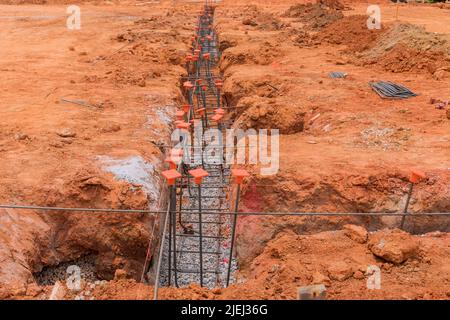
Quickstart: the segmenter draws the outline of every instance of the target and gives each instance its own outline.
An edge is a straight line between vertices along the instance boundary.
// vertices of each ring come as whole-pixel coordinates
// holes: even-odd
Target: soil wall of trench
[[[406,202],[409,184],[409,171],[399,168],[370,166],[370,170],[358,171],[349,164],[336,169],[313,172],[302,169],[302,164],[298,162],[298,167],[280,169],[277,174],[270,176],[261,176],[258,166],[246,166],[252,175],[245,183],[241,192],[240,211],[249,212],[335,212],[343,213],[380,212],[397,213],[402,212]],[[234,119],[234,127],[242,129],[280,128],[280,145],[284,142],[283,135],[302,134],[305,124],[305,116],[309,111],[306,106],[300,106],[285,101],[281,103],[276,97],[285,94],[289,97],[289,85],[283,85],[283,81],[274,76],[258,76],[259,72],[272,63],[271,58],[279,52],[278,48],[266,43],[258,45],[247,36],[247,43],[235,35],[227,34],[222,36],[221,48],[224,49],[220,66],[225,78],[223,93],[224,99],[229,105],[238,107],[231,115]],[[325,231],[340,230],[346,224],[362,225],[370,231],[400,227],[401,217],[391,216],[380,217],[346,216],[339,217],[315,216],[306,217],[245,215],[238,218],[236,252],[240,269],[244,273],[254,259],[263,252],[265,246],[281,232],[289,230],[299,234],[313,234]],[[444,217],[420,216],[421,212],[450,212],[450,176],[441,170],[427,171],[427,178],[415,187],[409,207],[409,212],[414,215],[406,219],[405,230],[413,234],[421,234],[433,231],[450,232],[450,218]],[[230,195],[230,207],[234,208],[235,188]],[[241,71],[241,65],[248,69]]]

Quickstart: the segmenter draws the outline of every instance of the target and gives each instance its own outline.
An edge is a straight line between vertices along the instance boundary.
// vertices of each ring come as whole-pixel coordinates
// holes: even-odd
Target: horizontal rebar
[[[253,215],[290,216],[405,216],[450,216],[450,212],[411,213],[381,212],[357,212],[353,213],[337,212],[223,212],[217,211],[213,213],[212,209],[208,211],[202,211],[202,214],[207,214],[212,215],[216,214],[237,215],[249,216]],[[95,212],[122,213],[146,213],[159,214],[166,213],[166,210],[149,210],[119,209],[97,208],[49,207],[42,206],[12,205],[0,205],[0,209],[13,209],[53,211]],[[184,210],[180,212],[187,214],[192,213],[192,211]]]

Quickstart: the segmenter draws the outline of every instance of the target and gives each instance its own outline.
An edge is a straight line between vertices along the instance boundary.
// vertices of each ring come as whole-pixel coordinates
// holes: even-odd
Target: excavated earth
[[[247,216],[239,218],[237,236],[238,282],[229,288],[208,290],[194,285],[182,289],[160,288],[160,299],[297,299],[297,288],[312,284],[325,284],[329,299],[448,299],[450,295],[450,218],[420,216],[425,212],[450,212],[450,106],[442,102],[450,100],[450,9],[444,5],[401,5],[397,22],[395,6],[382,1],[382,30],[369,31],[365,26],[366,3],[325,1],[318,5],[299,1],[222,1],[216,17],[223,55],[220,67],[225,79],[223,94],[229,106],[237,107],[230,115],[238,128],[280,129],[280,165],[276,175],[262,176],[258,165],[246,167],[253,174],[244,184],[240,210],[249,212],[274,211],[339,212],[402,212],[407,196],[410,169],[424,170],[427,178],[415,186],[409,210],[415,216],[407,218],[404,232],[398,229],[401,217],[327,217]],[[65,28],[66,8],[64,0],[35,6],[26,1],[0,1],[3,14],[0,65],[2,87],[0,137],[0,202],[48,206],[163,210],[166,205],[165,187],[159,173],[164,167],[164,146],[170,143],[171,125],[177,105],[182,102],[178,78],[184,74],[183,63],[199,5],[166,1],[156,4],[134,2],[108,3],[82,3],[82,30],[70,31]],[[154,255],[161,231],[159,214],[148,214],[48,212],[0,208],[0,298],[21,299],[47,299],[51,297],[70,299],[152,299],[153,286],[139,283],[147,250]],[[368,81],[389,80],[404,84],[419,95],[408,100],[383,100],[370,89]],[[83,281],[80,290],[67,289],[65,282],[67,266],[74,264],[82,268]],[[371,265],[381,269],[381,288],[373,291],[367,288]],[[349,74],[345,79],[330,79],[327,73],[338,70]],[[83,105],[67,102],[80,100]],[[62,285],[55,291],[54,283]]]

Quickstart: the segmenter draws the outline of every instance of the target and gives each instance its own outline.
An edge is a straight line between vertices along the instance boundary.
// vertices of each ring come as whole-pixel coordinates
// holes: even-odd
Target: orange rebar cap
[[[180,161],[181,157],[169,157],[165,159],[165,162],[169,164],[169,167],[172,171],[172,169],[176,169],[178,164]]]
[[[410,179],[409,179],[411,183],[418,183],[422,180],[426,178],[426,174],[423,172],[419,170],[412,170],[410,175]]]
[[[245,177],[250,176],[250,175],[246,170],[242,169],[231,169],[231,173],[234,178],[235,178],[234,183],[237,184],[242,184],[244,176]]]
[[[181,173],[180,173],[174,169],[170,169],[172,170],[167,170],[162,172],[162,175],[166,178],[168,185],[174,185],[176,181],[176,179],[180,178],[182,176]]]
[[[193,84],[189,81],[185,81],[187,82],[184,82],[183,87],[187,89],[188,90],[192,89],[193,88]]]
[[[184,113],[188,113],[190,109],[190,105],[188,104],[184,104],[186,105],[182,105],[182,110],[183,108]]]
[[[180,110],[176,111],[176,117],[179,119],[177,120],[182,120],[185,113],[183,110]]]
[[[220,88],[221,87],[223,86],[223,81],[220,79],[216,79],[215,82],[216,87]]]
[[[207,171],[201,168],[198,168],[196,169],[188,171],[190,172],[188,173],[194,177],[194,182],[199,185],[202,183],[203,178],[209,175]]]

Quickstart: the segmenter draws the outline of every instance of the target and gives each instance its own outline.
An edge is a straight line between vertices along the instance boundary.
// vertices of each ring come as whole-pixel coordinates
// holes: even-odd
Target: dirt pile
[[[450,77],[450,58],[440,51],[431,50],[429,51],[420,51],[403,44],[397,44],[394,48],[390,50],[379,59],[374,58],[362,61],[364,65],[376,64],[384,68],[385,70],[396,73],[407,72],[425,72],[431,74],[437,80],[445,79]]]
[[[246,130],[249,129],[278,129],[281,134],[291,134],[303,131],[304,127],[304,120],[306,112],[301,107],[296,104],[284,104],[274,99],[267,99],[256,96],[242,98],[239,102],[238,107],[244,109],[237,122],[235,123],[236,127]],[[272,90],[276,90],[278,89],[272,86]]]
[[[257,43],[249,43],[246,47],[241,46],[231,47],[224,51],[222,55],[222,59],[220,67],[222,72],[224,72],[230,67],[234,65],[251,64],[263,65],[267,65],[273,62],[276,58],[280,56],[281,51],[275,42],[269,42],[267,41],[261,44]]]
[[[450,54],[450,38],[446,35],[442,35],[426,31],[424,27],[416,25],[404,23],[398,23],[390,27],[377,42],[377,46],[366,53],[368,55],[379,56],[385,51],[389,51],[398,44],[402,43],[420,51],[437,50]]]
[[[334,22],[343,18],[343,14],[341,11],[343,7],[338,1],[327,1],[327,3],[323,3],[319,2],[314,4],[313,3],[301,4],[297,4],[289,8],[283,15],[283,17],[296,18],[296,20],[305,24],[308,29],[320,29],[325,27],[329,25]]]
[[[373,48],[375,42],[384,31],[383,26],[381,30],[372,30],[368,29],[366,24],[367,16],[359,15],[355,15],[351,16],[348,16],[335,22],[317,34],[317,38],[321,41],[339,45],[346,45],[349,52],[359,52]]]
[[[272,31],[280,30],[286,27],[286,24],[284,23],[277,17],[271,13],[263,11],[255,5],[249,5],[243,9],[245,13],[242,23],[244,25],[254,27],[259,30]]]
[[[285,33],[285,37],[288,37],[292,42],[295,46],[302,47],[313,47],[321,43],[320,42],[316,37],[312,35],[308,32],[302,29],[295,28],[291,28],[290,30]]]
[[[390,29],[377,39],[376,43],[368,50],[362,53],[363,64],[377,64],[381,66],[386,70],[393,72],[424,71],[434,75],[438,78],[446,77],[441,71],[450,71],[450,36],[437,34],[428,32],[422,27],[409,24],[395,24]]]
[[[356,54],[353,60],[358,65],[377,65],[388,71],[397,73],[406,72],[426,72],[438,80],[450,77],[450,37],[425,31],[424,27],[408,24],[396,24],[383,27],[379,30],[371,30],[366,27],[367,16],[348,16],[332,24],[316,36],[318,40],[329,43],[347,46],[346,52]]]

